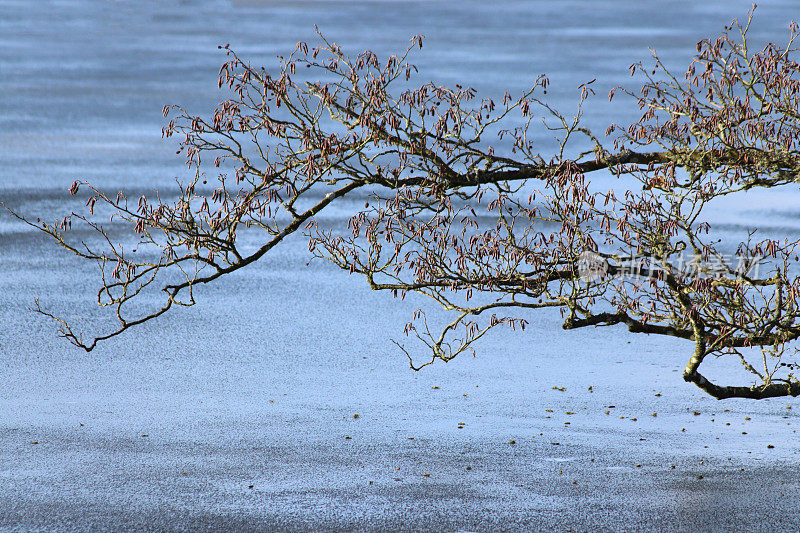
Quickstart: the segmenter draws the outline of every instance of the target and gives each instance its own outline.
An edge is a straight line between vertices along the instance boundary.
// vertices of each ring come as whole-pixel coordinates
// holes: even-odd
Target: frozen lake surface
[[[320,262],[309,265],[304,241],[294,239],[259,262],[198,292],[199,305],[174,312],[83,354],[56,337],[54,325],[26,310],[38,295],[45,306],[68,316],[100,317],[87,292],[95,287],[95,270],[56,250],[41,235],[0,214],[0,531],[56,530],[523,530],[800,530],[800,404],[787,400],[717,402],[679,377],[692,346],[676,340],[635,336],[616,328],[562,332],[557,314],[533,314],[526,332],[497,331],[478,346],[478,355],[412,372],[390,338],[398,338],[418,301],[399,302]],[[490,97],[524,89],[540,73],[550,74],[552,104],[570,111],[578,84],[596,77],[599,96],[588,105],[587,122],[602,131],[610,121],[627,122],[639,110],[618,98],[610,105],[602,95],[618,84],[636,87],[626,68],[656,48],[667,63],[683,69],[699,39],[716,34],[732,17],[744,15],[750,1],[497,2],[301,1],[123,2],[4,0],[0,5],[0,200],[24,211],[54,217],[81,204],[68,204],[66,189],[79,176],[111,190],[168,190],[185,170],[171,143],[160,139],[162,105],[179,102],[200,113],[211,109],[219,98],[215,82],[223,43],[267,66],[301,40],[314,40],[314,24],[349,51],[371,48],[383,56],[404,47],[412,34],[426,34],[425,48],[417,58],[421,80],[471,85]],[[759,224],[795,235],[800,228],[800,194],[761,195],[720,210],[717,221],[732,231]],[[766,1],[759,6],[753,38],[781,42],[797,10],[795,1]],[[736,368],[710,365],[713,376],[749,379]]]

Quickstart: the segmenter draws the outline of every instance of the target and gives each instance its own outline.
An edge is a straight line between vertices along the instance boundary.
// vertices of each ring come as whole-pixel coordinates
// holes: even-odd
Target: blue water
[[[54,248],[43,236],[0,212],[0,529],[140,528],[173,529],[323,528],[468,529],[608,526],[614,529],[736,529],[744,523],[797,525],[798,481],[792,473],[800,459],[795,417],[785,401],[716,403],[679,379],[690,347],[678,341],[635,337],[614,329],[562,333],[557,315],[534,315],[527,333],[498,332],[479,346],[479,354],[413,374],[389,338],[402,338],[402,327],[419,301],[398,302],[367,290],[361,280],[308,260],[302,239],[291,240],[255,265],[198,292],[199,303],[110,341],[86,355],[57,338],[53,324],[25,310],[38,295],[46,307],[79,321],[90,331],[103,326],[103,315],[92,302],[96,271]],[[224,96],[215,87],[223,43],[268,68],[300,40],[314,42],[314,25],[348,51],[370,48],[382,56],[404,48],[413,34],[426,34],[424,49],[415,56],[420,81],[470,85],[487,97],[522,91],[542,72],[551,76],[550,103],[568,113],[574,108],[577,85],[596,77],[597,96],[588,104],[585,124],[602,132],[609,123],[635,120],[639,109],[619,97],[609,104],[604,96],[614,85],[636,86],[627,66],[648,57],[649,46],[680,73],[698,42],[747,10],[750,1],[556,1],[510,2],[439,1],[45,2],[2,0],[0,7],[0,200],[24,212],[53,218],[82,205],[65,194],[74,178],[86,178],[107,190],[169,191],[185,170],[170,141],[161,140],[162,105],[176,102],[203,114]],[[719,209],[715,222],[731,233],[760,224],[790,235],[799,230],[797,192],[753,196]],[[794,1],[761,3],[751,35],[754,41],[783,41],[789,21],[800,14]],[[748,379],[722,364],[719,375]],[[778,501],[759,497],[774,489],[785,493]],[[542,130],[533,137],[547,147],[550,137]]]

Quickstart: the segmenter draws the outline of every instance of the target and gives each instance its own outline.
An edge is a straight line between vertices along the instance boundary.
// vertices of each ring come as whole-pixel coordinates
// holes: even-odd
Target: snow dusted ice
[[[402,339],[402,327],[420,301],[399,302],[320,262],[307,263],[306,244],[297,238],[256,264],[198,292],[198,306],[180,310],[83,354],[56,337],[54,325],[25,310],[38,295],[46,306],[99,325],[102,316],[86,296],[94,286],[94,269],[54,249],[44,237],[0,214],[0,530],[264,530],[395,529],[468,531],[536,529],[685,530],[798,529],[799,404],[785,400],[716,402],[679,377],[692,346],[687,342],[630,335],[618,327],[562,332],[558,315],[534,314],[526,332],[498,331],[479,344],[477,358],[467,356],[414,373],[390,339]],[[403,47],[412,34],[427,34],[425,47],[417,59],[422,80],[469,84],[488,94],[521,89],[542,71],[552,76],[552,103],[569,111],[577,84],[597,76],[601,89],[634,82],[627,77],[627,65],[646,57],[648,45],[677,66],[686,64],[699,40],[746,11],[749,2],[598,4],[590,2],[416,3],[373,1],[355,2],[209,2],[200,7],[179,2],[132,6],[100,2],[4,2],[0,8],[0,200],[25,211],[52,217],[83,204],[65,195],[74,178],[83,177],[111,190],[168,190],[184,170],[170,143],[160,138],[162,104],[182,103],[197,111],[210,110],[218,98],[214,76],[223,59],[215,47],[226,42],[266,65],[313,35],[313,23],[348,50],[371,48],[383,55]],[[797,196],[762,197],[718,215],[732,233],[751,223],[798,232]],[[755,36],[780,40],[796,10],[791,3],[769,2],[759,6]],[[592,125],[633,118],[636,110],[598,97],[588,108]],[[720,365],[712,371],[748,379],[735,368]]]

